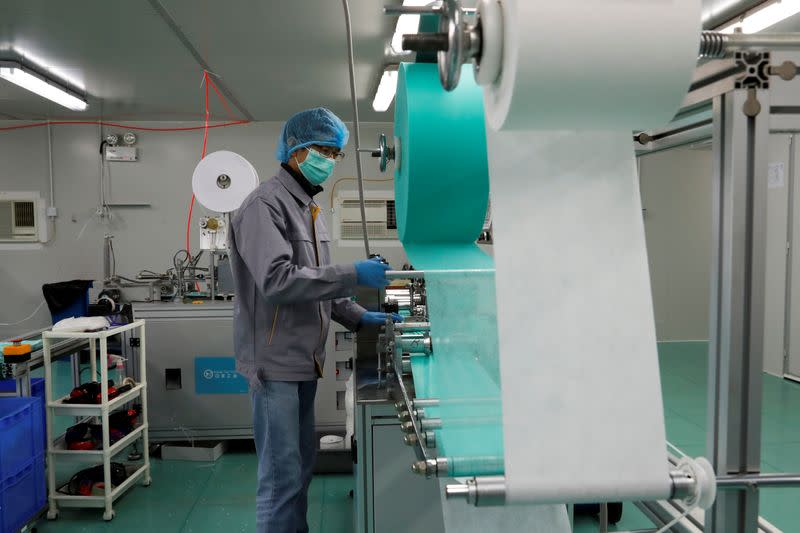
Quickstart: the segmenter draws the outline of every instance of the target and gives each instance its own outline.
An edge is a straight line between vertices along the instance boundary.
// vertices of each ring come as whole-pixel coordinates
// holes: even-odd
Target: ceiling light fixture
[[[0,77],[16,85],[41,96],[73,111],[85,111],[88,105],[86,101],[70,90],[14,61],[0,61]]]
[[[387,111],[395,97],[398,75],[397,65],[387,66],[383,73],[373,100],[373,109],[378,112],[383,112]]]
[[[772,26],[795,14],[800,13],[800,0],[775,0],[775,1],[765,4],[747,13],[735,22],[729,24],[719,30],[722,33],[732,33],[739,27],[744,34],[756,33]]]

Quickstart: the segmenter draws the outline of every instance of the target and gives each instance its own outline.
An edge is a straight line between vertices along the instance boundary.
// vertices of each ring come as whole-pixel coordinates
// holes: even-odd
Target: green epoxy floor
[[[702,342],[660,343],[659,351],[667,436],[669,441],[691,457],[705,455],[706,446],[707,362],[707,342]],[[800,384],[795,383],[765,374],[763,379],[762,472],[800,472]],[[786,533],[800,533],[800,488],[794,489],[765,489],[761,491],[760,515]],[[622,521],[610,531],[624,531],[653,527],[652,523],[631,504],[626,504]],[[590,520],[583,519],[576,523],[575,533],[595,533],[598,526]]]
[[[107,523],[102,520],[102,511],[62,509],[57,521],[40,520],[38,530],[43,533],[69,533],[102,531],[127,532],[149,531],[162,533],[175,532],[195,533],[218,532],[234,533],[255,531],[255,475],[257,464],[255,454],[251,452],[228,452],[215,463],[197,463],[186,461],[164,461],[156,458],[152,462],[153,484],[149,487],[135,486],[115,504],[116,517]],[[340,533],[353,531],[352,502],[349,493],[353,486],[352,477],[339,475],[316,476],[309,491],[308,519],[311,533]]]
[[[100,510],[62,510],[60,518],[54,522],[40,521],[38,531],[63,533],[104,531],[209,532],[252,532],[255,524],[254,505],[256,458],[252,452],[228,453],[213,464],[154,459],[152,469],[153,485],[148,488],[136,487],[118,501],[116,518],[110,523],[102,522]],[[706,398],[706,342],[666,343],[659,346],[668,440],[691,456],[705,454]],[[800,385],[765,375],[762,442],[762,469],[766,472],[800,472]],[[349,533],[353,531],[352,502],[348,495],[354,484],[350,476],[317,476],[311,485],[308,520],[313,533]],[[768,489],[762,491],[761,515],[787,533],[800,533],[800,489]],[[612,531],[626,531],[653,527],[651,523],[631,504],[626,504],[623,519]],[[575,533],[595,533],[598,524],[589,518],[580,518],[575,525]]]

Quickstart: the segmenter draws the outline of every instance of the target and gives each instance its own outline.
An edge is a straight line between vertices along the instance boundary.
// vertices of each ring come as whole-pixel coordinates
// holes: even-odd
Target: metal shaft
[[[424,331],[430,330],[430,322],[420,322],[414,323],[413,321],[408,323],[399,323],[394,325],[394,329],[401,332]]]
[[[426,277],[426,271],[412,270],[407,271],[387,271],[386,276],[388,280],[397,279],[420,279]],[[495,274],[495,269],[453,269],[451,270],[442,270],[428,271],[428,273],[435,274],[461,274],[465,275],[476,274]]]
[[[371,254],[367,229],[363,179],[361,159],[361,153],[357,150],[361,147],[360,138],[360,124],[355,80],[354,57],[352,32],[350,10],[348,0],[342,0],[345,18],[348,50],[348,61],[351,97],[354,117],[354,132],[356,148],[356,165],[362,230],[365,253],[365,258],[369,258]]]
[[[391,6],[384,6],[384,15],[393,15],[416,14],[420,15],[425,14],[439,14],[442,10],[441,4],[437,5],[429,6],[405,6],[401,5]]]
[[[747,34],[737,33],[725,34],[717,32],[703,32],[701,36],[699,55],[708,58],[721,58],[733,52],[740,51],[781,50],[793,50],[800,49],[800,34],[794,33],[754,34]]]
[[[402,41],[402,49],[405,51],[420,52],[430,52],[447,51],[450,47],[447,33],[421,33],[419,34],[408,34],[403,36]]]
[[[793,487],[800,486],[800,474],[766,474],[758,475],[754,474],[752,475],[730,476],[724,476],[718,477],[716,481],[718,489],[723,490],[734,490],[745,489],[753,487]]]

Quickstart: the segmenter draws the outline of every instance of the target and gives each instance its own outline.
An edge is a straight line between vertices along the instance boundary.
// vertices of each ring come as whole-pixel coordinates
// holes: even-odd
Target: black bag
[[[93,281],[89,280],[72,280],[68,281],[46,284],[42,285],[42,289],[43,295],[51,315],[55,316],[69,308],[73,305],[80,299],[85,297],[87,291],[93,285]]]

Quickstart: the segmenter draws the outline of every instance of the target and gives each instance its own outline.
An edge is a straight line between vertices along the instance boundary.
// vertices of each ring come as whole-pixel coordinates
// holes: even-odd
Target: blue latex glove
[[[355,262],[355,266],[357,275],[357,284],[363,286],[375,288],[382,288],[388,285],[389,282],[384,273],[392,267],[378,258],[368,259]]]
[[[359,324],[362,325],[382,325],[386,323],[387,318],[391,318],[394,322],[403,322],[403,317],[396,313],[388,313],[368,311],[362,315]]]

